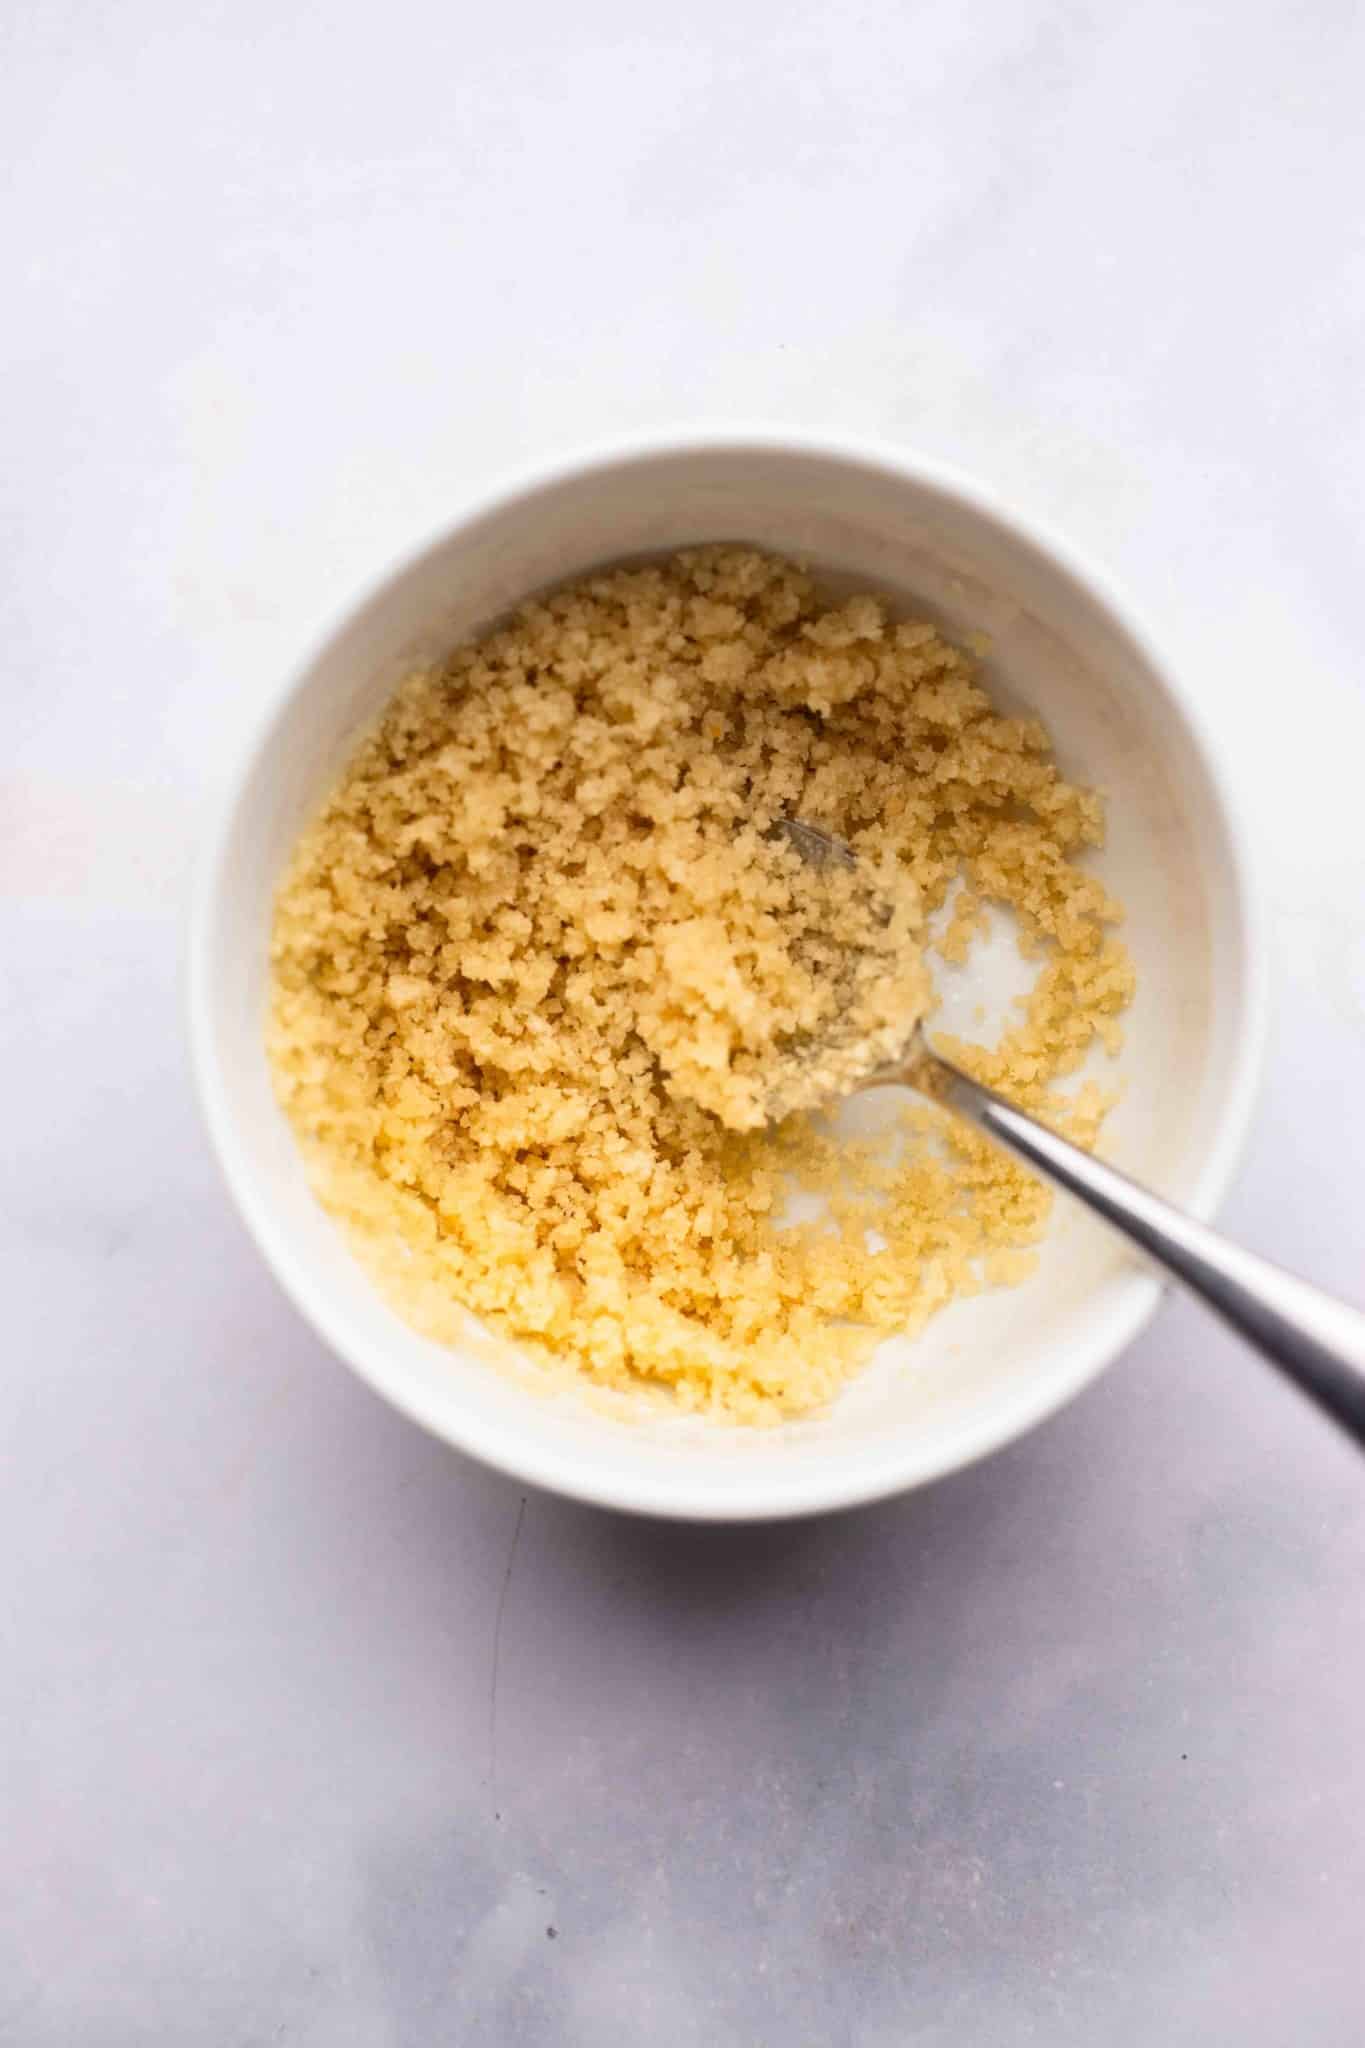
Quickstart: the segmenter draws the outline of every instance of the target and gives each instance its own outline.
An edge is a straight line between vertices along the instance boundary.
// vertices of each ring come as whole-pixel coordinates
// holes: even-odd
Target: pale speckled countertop
[[[1274,914],[1279,1006],[1263,1111],[1227,1221],[1318,1279],[1361,1295],[1365,1084],[1365,407],[1363,14],[1344,0],[852,4],[506,0],[500,8],[52,3],[11,13],[0,68],[5,266],[2,879],[4,1475],[0,1491],[0,2040],[17,2048],[424,2048],[428,2045],[880,2048],[1354,2048],[1365,2036],[1365,1465],[1191,1310],[1172,1305],[1105,1382],[1025,1443],[929,1493],[842,1520],[739,1534],[638,1525],[519,1494],[391,1416],[319,1348],[249,1251],[209,1161],[186,1084],[177,993],[187,860],[232,748],[283,666],[356,589],[497,473],[637,424],[759,418],[884,435],[958,462],[1072,533],[1122,580],[1199,686],[1256,822]]]

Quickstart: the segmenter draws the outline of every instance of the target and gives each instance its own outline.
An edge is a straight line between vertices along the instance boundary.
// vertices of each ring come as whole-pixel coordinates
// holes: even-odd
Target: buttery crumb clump
[[[608,570],[530,602],[481,640],[405,680],[295,850],[275,903],[269,1050],[278,1096],[304,1147],[317,1192],[400,1308],[427,1333],[453,1340],[468,1309],[498,1335],[557,1357],[606,1388],[665,1388],[685,1407],[764,1422],[826,1403],[888,1333],[913,1329],[953,1297],[1024,1277],[1050,1201],[1026,1171],[921,1103],[886,1142],[849,1145],[805,1113],[768,1126],[772,1110],[803,1109],[803,1054],[875,1025],[905,1031],[931,1000],[925,922],[961,881],[938,951],[960,962],[998,903],[1017,914],[1021,947],[1041,964],[1026,1006],[995,1047],[947,1046],[970,1069],[1090,1144],[1108,1105],[1095,1084],[1057,1094],[1096,1040],[1114,1052],[1134,973],[1111,929],[1120,909],[1076,858],[1103,838],[1101,800],[1061,779],[1041,725],[994,711],[970,657],[921,620],[897,621],[870,595],[829,603],[800,568],[737,545],[690,549],[662,566]],[[779,823],[798,817],[848,843],[856,868],[804,862]],[[781,1212],[794,1187],[826,1197],[819,1221],[791,1226]],[[849,975],[857,957],[877,962],[871,980]]]

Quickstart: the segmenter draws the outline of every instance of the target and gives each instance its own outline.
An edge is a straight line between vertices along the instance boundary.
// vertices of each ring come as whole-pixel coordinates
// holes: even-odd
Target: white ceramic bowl
[[[1110,1156],[1204,1217],[1226,1188],[1252,1103],[1262,1036],[1265,982],[1245,852],[1191,697],[1116,602],[1067,551],[972,486],[921,460],[784,435],[639,444],[554,469],[486,501],[365,597],[280,691],[233,784],[196,905],[191,952],[192,1045],[207,1122],[231,1190],[261,1251],[297,1307],[345,1360],[393,1404],[454,1445],[521,1479],[616,1508],[698,1519],[756,1519],[822,1510],[888,1495],[965,1464],[1023,1432],[1094,1378],[1146,1321],[1159,1286],[1090,1221],[1060,1205],[1037,1276],[1021,1287],[952,1306],[914,1346],[893,1339],[829,1414],[754,1433],[652,1415],[627,1423],[570,1396],[550,1398],[490,1366],[484,1347],[447,1351],[412,1333],[381,1300],[308,1190],[292,1136],[273,1100],[262,1043],[271,891],[294,836],[399,674],[415,658],[478,630],[526,593],[602,562],[704,540],[747,539],[924,608],[954,633],[987,632],[992,688],[1046,719],[1065,770],[1109,793],[1109,840],[1098,867],[1129,908],[1126,935],[1141,974],[1122,1070],[1127,1094],[1110,1122]]]

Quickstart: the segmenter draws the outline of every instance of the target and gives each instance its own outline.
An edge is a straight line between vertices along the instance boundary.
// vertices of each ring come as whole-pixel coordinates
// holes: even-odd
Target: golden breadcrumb
[[[414,1324],[449,1339],[464,1308],[501,1336],[557,1354],[601,1386],[667,1388],[684,1407],[763,1422],[826,1403],[887,1333],[917,1328],[951,1298],[1024,1276],[1050,1200],[1030,1174],[923,1103],[888,1140],[849,1145],[805,1113],[759,1129],[769,1110],[799,1101],[810,1048],[845,1043],[850,1025],[910,1023],[930,999],[922,925],[962,880],[939,951],[962,961],[995,902],[1018,914],[1021,946],[1042,964],[1025,1009],[995,1048],[944,1045],[960,1062],[1089,1144],[1108,1105],[1092,1082],[1068,1099],[1053,1090],[1098,1040],[1112,1053],[1134,974],[1110,929],[1120,910],[1076,858],[1102,841],[1101,800],[1060,778],[1041,724],[994,711],[970,655],[867,595],[829,604],[801,569],[741,545],[688,550],[662,566],[607,570],[526,604],[503,625],[403,683],[295,850],[276,898],[269,1051],[279,1098],[304,1146],[316,1191]],[[805,864],[776,821],[807,820],[855,849],[857,869]],[[781,1212],[797,1186],[826,1197],[820,1221],[791,1227]],[[859,950],[878,959],[875,988],[848,975]]]

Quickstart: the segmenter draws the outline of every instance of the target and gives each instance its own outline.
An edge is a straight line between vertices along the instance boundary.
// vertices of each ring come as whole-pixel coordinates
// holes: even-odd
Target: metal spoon
[[[935,1051],[917,1019],[893,1062],[870,1060],[855,1089],[891,1084],[920,1088],[927,1070],[934,1078],[933,1099],[1077,1199],[1170,1276],[1182,1283],[1365,1447],[1365,1315],[1191,1219],[1135,1181],[1063,1139]],[[856,856],[844,842],[803,820],[782,819],[776,828],[811,865],[856,866]]]

